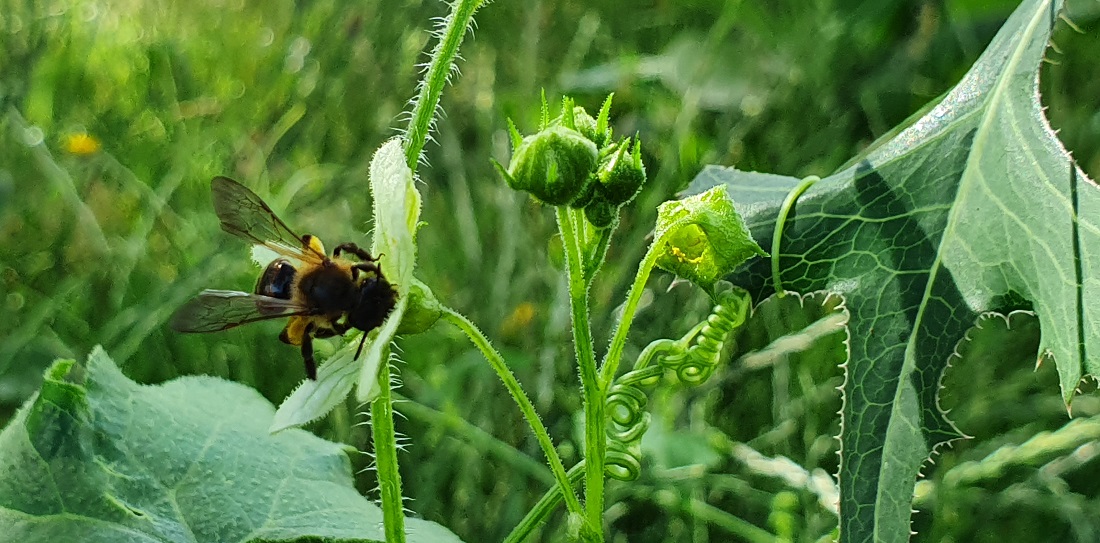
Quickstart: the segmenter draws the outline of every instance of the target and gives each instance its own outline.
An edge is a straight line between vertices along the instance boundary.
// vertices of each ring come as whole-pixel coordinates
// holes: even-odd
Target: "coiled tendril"
[[[666,369],[673,371],[682,382],[689,385],[699,385],[706,381],[713,373],[720,361],[722,350],[732,333],[746,321],[752,299],[745,290],[734,287],[719,293],[717,304],[705,321],[697,325],[679,340],[663,339],[652,342],[640,354],[635,364],[635,369],[619,377],[609,389],[607,399],[608,419],[606,433],[608,440],[605,463],[605,473],[610,477],[625,481],[635,480],[640,474],[641,464],[640,440],[650,424],[650,415],[645,409],[648,399],[641,387],[654,385]],[[650,365],[656,359],[658,364]]]
[[[678,341],[663,339],[650,343],[639,357],[637,365],[643,366],[617,378],[608,391],[606,411],[609,415],[605,432],[608,440],[605,461],[605,472],[608,476],[619,480],[628,481],[636,479],[640,475],[641,438],[649,426],[651,415],[645,410],[648,399],[641,386],[655,383],[664,371],[660,365],[647,365],[649,360],[661,353],[679,351]]]
[[[683,339],[689,341],[694,337],[694,343],[683,352],[663,357],[659,363],[667,369],[674,371],[681,381],[690,385],[698,385],[706,381],[713,373],[720,361],[721,351],[730,334],[744,323],[747,317],[751,300],[747,293],[739,288],[723,291],[719,296],[719,301],[705,321],[691,330]]]

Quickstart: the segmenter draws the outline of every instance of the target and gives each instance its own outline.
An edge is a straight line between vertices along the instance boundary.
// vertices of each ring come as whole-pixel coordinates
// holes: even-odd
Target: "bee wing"
[[[318,262],[324,260],[325,256],[314,249],[303,238],[292,231],[271,209],[260,197],[246,187],[231,179],[219,176],[213,179],[211,185],[212,197],[215,210],[225,231],[255,244],[264,246],[284,256],[297,259],[304,262]]]
[[[205,290],[176,311],[170,319],[170,327],[177,332],[192,333],[217,332],[252,322],[290,316],[311,314],[310,309],[289,300],[236,291],[214,290]]]

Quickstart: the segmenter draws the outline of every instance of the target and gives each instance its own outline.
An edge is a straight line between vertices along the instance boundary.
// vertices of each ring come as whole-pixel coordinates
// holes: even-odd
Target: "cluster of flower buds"
[[[589,222],[600,229],[614,225],[620,208],[634,199],[646,182],[646,173],[641,158],[641,145],[639,139],[627,137],[614,142],[608,120],[612,97],[608,96],[595,119],[583,107],[575,106],[572,98],[564,97],[560,116],[550,120],[545,96],[542,101],[542,121],[538,132],[524,138],[509,120],[513,153],[507,169],[494,160],[494,165],[511,188],[528,192],[538,200],[550,205],[583,209]]]

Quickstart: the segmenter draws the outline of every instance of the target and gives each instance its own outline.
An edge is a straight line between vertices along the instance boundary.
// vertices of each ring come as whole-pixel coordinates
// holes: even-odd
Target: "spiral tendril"
[[[641,439],[650,424],[650,414],[644,410],[649,400],[641,387],[655,384],[665,370],[672,370],[681,382],[691,385],[698,385],[706,381],[714,372],[721,360],[721,353],[733,332],[746,321],[752,299],[745,290],[732,288],[719,293],[717,303],[705,321],[695,326],[679,340],[662,339],[650,343],[640,354],[633,370],[619,377],[609,389],[607,397],[607,411],[609,415],[605,431],[608,441],[605,460],[605,475],[618,480],[631,481],[640,476],[641,462]]]
[[[721,352],[733,331],[742,325],[747,318],[751,300],[747,292],[735,287],[719,294],[719,300],[706,320],[683,337],[683,341],[693,342],[684,352],[664,357],[661,361],[661,365],[675,372],[678,378],[683,382],[690,385],[698,385],[706,381],[714,372],[721,360]]]
[[[605,431],[608,441],[605,459],[605,475],[618,480],[629,481],[636,479],[640,475],[641,461],[640,441],[649,425],[651,416],[645,409],[649,399],[640,387],[655,382],[664,371],[660,365],[648,365],[648,361],[662,353],[676,349],[676,342],[671,340],[660,340],[649,345],[639,357],[640,367],[618,378],[608,391],[606,412],[609,414]]]
[[[609,441],[605,455],[605,474],[609,477],[622,481],[632,481],[640,477],[641,465],[641,455],[640,446],[636,444],[632,447],[622,442],[614,441]]]

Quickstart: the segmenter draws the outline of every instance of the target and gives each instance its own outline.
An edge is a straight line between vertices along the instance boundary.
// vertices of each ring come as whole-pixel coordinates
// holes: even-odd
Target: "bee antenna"
[[[363,334],[358,348],[354,359],[352,360],[357,360],[359,357],[361,353],[365,343],[368,334],[365,331]]]

